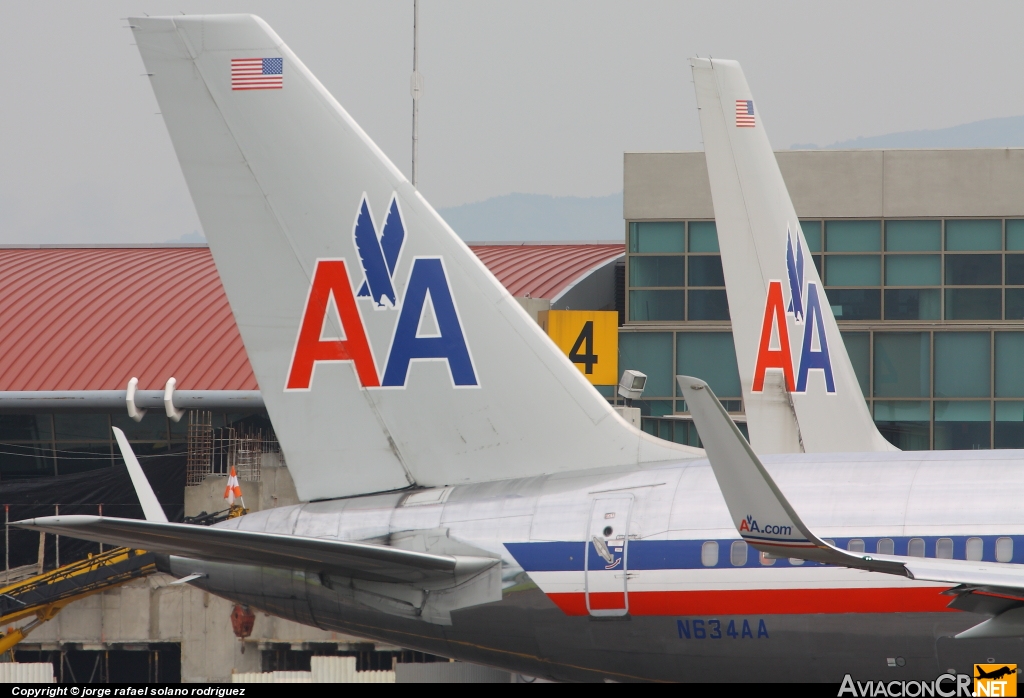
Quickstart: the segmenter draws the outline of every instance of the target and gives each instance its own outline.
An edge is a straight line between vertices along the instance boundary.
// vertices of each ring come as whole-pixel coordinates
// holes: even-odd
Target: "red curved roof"
[[[206,247],[164,247],[160,248],[60,248],[0,249],[0,391],[19,391],[124,389],[132,375],[139,378],[139,389],[162,389],[168,377],[175,376],[179,389],[254,390],[258,388],[211,255]]]
[[[624,244],[563,244],[557,245],[509,244],[505,245],[475,245],[470,247],[490,270],[506,287],[513,296],[522,297],[528,295],[532,298],[555,299],[564,291],[592,270],[622,256],[624,252]]]
[[[0,248],[0,391],[123,390],[132,376],[138,377],[140,389],[161,389],[171,375],[182,390],[254,390],[259,389],[208,247],[167,247],[102,247]],[[620,245],[480,245],[472,248],[513,295],[552,298],[594,268],[624,254]]]

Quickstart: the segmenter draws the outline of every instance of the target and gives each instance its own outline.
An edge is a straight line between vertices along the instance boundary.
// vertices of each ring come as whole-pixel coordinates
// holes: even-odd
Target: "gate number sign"
[[[593,385],[615,385],[618,381],[618,313],[613,311],[588,311],[554,310],[539,313],[539,321],[544,330]]]

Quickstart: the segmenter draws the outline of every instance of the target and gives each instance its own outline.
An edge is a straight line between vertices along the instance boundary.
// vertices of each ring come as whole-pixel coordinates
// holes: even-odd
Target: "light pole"
[[[414,188],[417,184],[418,129],[418,104],[423,88],[423,78],[418,69],[418,0],[413,0],[414,15],[413,20],[413,70],[411,78],[411,93],[413,102],[412,123],[412,155],[411,182]]]

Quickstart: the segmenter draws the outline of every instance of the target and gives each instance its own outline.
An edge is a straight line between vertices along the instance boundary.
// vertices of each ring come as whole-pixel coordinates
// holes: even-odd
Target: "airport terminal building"
[[[902,450],[1024,448],[1024,149],[982,149],[978,150],[908,150],[780,151],[778,161],[869,407],[881,432]],[[625,153],[624,164],[624,216],[626,223],[626,273],[625,323],[620,332],[620,367],[643,370],[649,377],[642,405],[644,430],[680,442],[699,444],[672,376],[682,373],[704,377],[740,423],[743,419],[743,402],[732,339],[704,152]]]

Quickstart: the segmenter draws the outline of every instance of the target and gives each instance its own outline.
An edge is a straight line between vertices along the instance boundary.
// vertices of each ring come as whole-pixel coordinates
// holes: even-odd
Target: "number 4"
[[[568,355],[570,361],[576,364],[584,364],[586,374],[593,374],[593,365],[598,363],[598,356],[593,353],[593,321],[587,321],[583,327]],[[584,353],[579,355],[580,345],[584,346]]]

